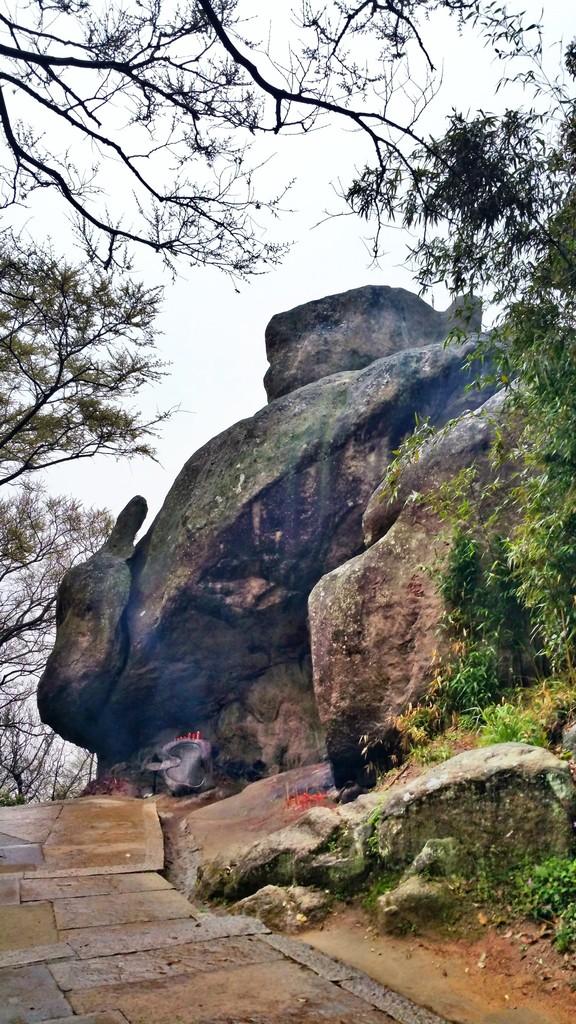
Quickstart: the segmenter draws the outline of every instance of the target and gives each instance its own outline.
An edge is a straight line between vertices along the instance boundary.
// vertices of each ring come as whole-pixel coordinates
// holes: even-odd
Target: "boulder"
[[[506,743],[466,751],[399,788],[381,808],[376,826],[379,855],[386,866],[402,868],[413,862],[430,840],[452,838],[466,857],[472,874],[483,858],[494,858],[501,868],[532,858],[571,855],[574,843],[574,819],[576,815],[576,791],[568,765],[543,748],[517,743]]]
[[[440,641],[439,626],[444,606],[431,575],[425,570],[445,557],[449,549],[449,534],[431,512],[413,504],[377,544],[322,578],[309,596],[309,613],[314,687],[320,720],[325,730],[327,750],[332,762],[336,786],[344,786],[348,781],[363,780],[367,762],[390,768],[390,757],[397,746],[395,720],[410,704],[416,704],[428,690],[434,673]]]
[[[368,839],[374,829],[368,815],[380,801],[376,794],[367,794],[351,805],[316,807],[304,813],[290,825],[272,832],[264,838],[236,849],[232,858],[217,856],[211,860],[206,858],[198,869],[196,895],[201,898],[235,900],[251,895],[266,886],[307,886],[327,888],[334,892],[351,891],[357,888],[368,872],[371,856]],[[189,826],[194,833],[193,815]]]
[[[475,300],[458,299],[445,312],[439,312],[419,297],[404,289],[385,286],[366,286],[309,302],[274,316],[266,328],[266,350],[270,365],[264,381],[268,397],[270,401],[331,374],[346,370],[359,370],[376,360],[399,351],[443,341],[452,328],[465,325],[466,333],[481,331],[481,305]]]
[[[492,396],[484,403],[443,430],[423,445],[418,460],[412,462],[403,469],[397,482],[393,498],[389,494],[387,485],[384,480],[372,494],[363,517],[364,543],[369,546],[385,535],[398,518],[405,506],[416,494],[423,495],[433,491],[464,468],[475,466],[479,473],[478,488],[492,475],[488,454],[497,429],[502,425],[506,393],[502,390]],[[506,472],[506,467],[499,467],[500,474]]]
[[[365,537],[373,546],[321,578],[309,597],[309,612],[314,691],[337,787],[364,777],[367,761],[389,767],[396,744],[395,718],[423,697],[431,685],[444,644],[440,624],[445,607],[433,579],[451,550],[451,530],[417,497],[436,488],[463,467],[478,466],[478,499],[491,470],[487,454],[504,399],[499,394],[427,444],[417,462],[407,466],[400,475],[394,500],[389,500],[382,484],[371,498],[364,519]]]
[[[241,900],[229,907],[229,913],[256,917],[272,930],[293,933],[321,922],[329,912],[331,901],[330,894],[325,891],[299,886],[284,887],[273,885],[267,885],[252,895]]]
[[[439,925],[449,922],[455,914],[457,899],[447,883],[425,879],[415,874],[405,879],[395,888],[379,897],[376,902],[376,920],[379,930],[386,934],[404,934],[415,931],[419,931],[427,926],[433,926],[437,929]]]
[[[40,699],[44,719],[60,733],[97,752],[103,768],[125,761],[158,742],[196,729],[219,749],[219,770],[249,778],[319,760],[325,750],[311,680],[307,618],[307,595],[320,578],[362,549],[362,514],[377,481],[381,479],[392,452],[413,425],[415,411],[440,424],[483,399],[464,390],[471,376],[462,369],[472,343],[458,348],[432,344],[379,359],[364,370],[343,372],[303,387],[220,434],[192,456],[179,475],[149,531],[129,560],[101,563],[98,581],[90,568],[90,585],[77,575],[72,593],[66,582],[61,596],[72,618],[83,620],[81,672],[75,672],[78,638],[74,629],[60,628],[56,651],[41,682]],[[111,606],[120,641],[117,649],[98,641],[102,620],[108,621]],[[122,573],[121,593],[110,605],[108,567]],[[82,608],[89,603],[93,609],[87,618]],[[88,597],[98,582],[94,604]]]
[[[108,540],[89,560],[71,568],[65,575],[59,588],[56,612],[57,633],[54,648],[50,655],[38,689],[38,706],[42,720],[49,724],[56,723],[60,733],[66,740],[97,750],[100,740],[98,718],[125,663],[129,644],[125,614],[130,595],[131,575],[129,563],[134,551],[134,539],[147,514],[147,505],[143,497],[137,496],[131,500],[120,514]]]

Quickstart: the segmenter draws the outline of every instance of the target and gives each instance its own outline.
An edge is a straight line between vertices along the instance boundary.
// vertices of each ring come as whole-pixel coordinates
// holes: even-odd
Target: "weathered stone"
[[[290,825],[272,832],[263,839],[236,849],[231,857],[203,858],[198,871],[198,893],[204,897],[222,897],[229,900],[254,894],[265,886],[286,886],[297,885],[327,888],[332,891],[353,890],[364,877],[368,867],[367,840],[372,830],[366,819],[367,814],[378,804],[378,796],[370,794],[353,804],[335,807],[319,806],[304,813]]]
[[[220,748],[220,767],[248,778],[318,760],[324,749],[311,682],[306,598],[319,578],[362,549],[361,517],[368,499],[399,442],[413,426],[415,411],[440,423],[482,400],[464,388],[471,375],[461,370],[472,345],[447,349],[434,344],[382,358],[363,370],[339,373],[291,393],[207,443],[184,467],[151,528],[128,565],[115,555],[77,572],[78,586],[65,582],[60,602],[69,612],[70,629],[62,622],[56,649],[41,686],[42,714],[55,729],[98,751],[104,765],[124,761],[165,734],[198,729]],[[127,622],[129,648],[116,644],[115,624]],[[133,576],[127,617],[121,618],[130,568]]]
[[[62,736],[73,742],[94,747],[97,740],[98,715],[126,659],[128,640],[124,613],[128,604],[131,582],[129,560],[133,553],[133,540],[146,516],[147,506],[145,500],[139,496],[132,499],[121,513],[109,538],[101,548],[86,562],[71,568],[65,575],[59,588],[56,613],[57,629],[56,641],[38,688],[38,706],[42,719],[49,723],[57,721]]]
[[[363,999],[371,1005],[390,1015],[391,1019],[402,1024],[448,1024],[447,1020],[424,1008],[417,1006],[410,1000],[398,993],[385,988],[365,975],[341,982],[343,988]]]
[[[270,928],[283,932],[295,932],[323,920],[329,911],[331,901],[330,894],[325,891],[299,886],[284,887],[273,885],[267,885],[230,907],[230,912],[255,916]]]
[[[372,285],[325,297],[275,315],[266,328],[266,350],[270,365],[265,377],[265,387],[270,401],[323,377],[346,370],[359,370],[376,360],[402,350],[441,342],[452,328],[464,324],[469,333],[481,330],[481,305],[457,299],[446,312],[438,312],[421,298],[403,289]]]
[[[204,942],[219,938],[266,933],[266,927],[255,918],[227,915],[204,915],[198,919],[180,920],[142,924],[130,924],[67,930],[60,935],[74,950],[81,959],[158,949],[191,942]]]
[[[147,892],[172,888],[171,884],[163,877],[155,872],[137,872],[133,874],[122,874],[110,875],[106,874],[80,877],[64,878],[23,879],[21,883],[21,896],[22,902],[42,900],[56,900],[64,898],[91,896],[105,896],[117,893]]]
[[[476,487],[481,491],[491,471],[487,454],[497,416],[501,413],[502,398],[498,395],[479,409],[462,418],[453,428],[426,445],[418,460],[402,471],[394,501],[387,501],[382,485],[371,499],[364,517],[365,534],[372,547],[323,577],[310,594],[309,609],[314,690],[338,787],[362,779],[367,761],[388,767],[397,739],[395,723],[397,717],[423,697],[435,675],[443,644],[440,622],[445,609],[434,580],[450,550],[452,531],[429,508],[414,497],[434,489],[464,466],[477,465],[480,476]]]
[[[22,905],[10,905],[2,907],[1,916],[0,939],[0,953],[33,947],[51,945],[57,942],[58,936],[51,907],[48,902],[40,902],[35,904]]]
[[[217,970],[236,968],[249,964],[272,962],[281,958],[281,954],[257,938],[248,936],[234,938],[224,938],[213,941],[175,945],[168,948],[79,960],[51,965],[50,970],[62,991],[66,992],[118,984],[140,983],[158,978],[178,977],[184,975],[195,975]]]
[[[378,898],[376,909],[376,919],[380,931],[391,934],[402,934],[431,925],[440,926],[453,916],[455,907],[455,898],[447,883],[425,879],[417,875],[413,875],[404,880],[394,889]]]
[[[480,485],[490,472],[487,456],[497,428],[501,425],[506,395],[504,391],[500,391],[477,408],[461,418],[447,430],[443,431],[424,444],[418,458],[405,467],[395,485],[395,494],[391,497],[384,482],[380,484],[371,497],[363,517],[364,538],[366,545],[371,545],[386,534],[401,513],[409,500],[435,490],[443,483],[457,474],[461,469],[476,466],[481,477]]]
[[[60,815],[62,805],[58,803],[44,805],[21,805],[8,808],[0,807],[0,832],[4,833],[27,842],[37,843],[43,843],[49,836],[54,824]]]
[[[325,729],[327,750],[332,762],[337,787],[363,778],[367,761],[389,766],[388,754],[395,749],[396,717],[425,694],[433,677],[439,644],[438,627],[444,608],[433,578],[424,567],[442,563],[449,549],[448,534],[431,512],[412,504],[381,541],[321,579],[310,595],[309,610],[314,686],[320,719]]]
[[[448,837],[441,839],[431,839],[427,841],[422,849],[413,860],[406,873],[407,876],[419,875],[430,878],[445,878],[455,874],[461,869],[465,859],[461,848],[453,837]]]
[[[18,876],[10,875],[0,876],[0,906],[5,905],[16,905],[20,903],[20,880]]]
[[[37,965],[13,969],[8,968],[0,970],[0,1024],[29,1024],[61,1017],[72,1017],[72,1011],[68,1003],[45,966]]]
[[[339,830],[341,823],[337,810],[326,807],[317,807],[307,812],[294,824],[275,832],[238,853],[233,863],[216,860],[202,866],[199,875],[199,893],[204,896],[221,896],[232,899],[252,894],[268,884],[287,885],[308,880],[308,869],[315,856]]]
[[[28,842],[24,842],[19,839],[9,836],[2,836],[0,833],[0,866],[7,868],[12,867],[15,871],[20,868],[24,867],[29,868],[34,865],[42,864],[43,860],[42,849],[40,845]]]
[[[573,754],[576,754],[576,724],[572,724],[564,729],[562,735],[562,745],[563,749],[568,751]]]
[[[31,964],[69,958],[75,956],[74,950],[64,942],[55,942],[54,944],[33,946],[29,948],[15,949],[0,952],[0,968],[25,966]]]
[[[379,853],[386,865],[403,867],[412,862],[429,840],[452,837],[467,857],[471,871],[481,857],[496,857],[500,866],[513,864],[520,858],[569,854],[573,848],[573,821],[576,814],[576,791],[568,766],[545,749],[518,743],[505,743],[464,752],[399,788],[382,807],[377,826]]]
[[[127,1020],[120,1012],[113,1010],[84,1015],[74,1015],[72,1024],[128,1024]],[[70,1024],[70,1017],[51,1020],[48,1024]]]
[[[306,967],[326,980],[339,983],[358,976],[359,972],[354,967],[326,955],[306,943],[273,933],[262,937],[262,941],[284,954],[285,956]]]
[[[54,911],[58,930],[78,928],[97,927],[127,923],[161,921],[195,917],[192,907],[183,895],[172,889],[148,892],[121,893],[108,896],[88,896],[81,898],[59,899],[54,902]]]
[[[54,878],[87,876],[99,873],[132,873],[142,870],[161,870],[164,860],[162,832],[153,802],[115,797],[90,797],[55,805],[59,812],[52,825],[50,833],[43,846],[44,863],[36,868],[32,876],[36,879],[46,877]]]
[[[69,993],[70,1002],[77,1013],[117,1007],[129,1020],[144,1024],[172,1024],[176,1019],[191,1024],[227,1024],[232,1020],[240,1022],[254,1021],[260,1024],[284,1024],[291,1021],[300,1024],[320,1024],[324,1022],[343,1024],[387,1024],[380,1013],[352,994],[292,962],[281,960],[275,962],[205,973],[199,986],[197,979],[189,977],[169,978],[164,981],[143,982],[138,985],[115,985]]]

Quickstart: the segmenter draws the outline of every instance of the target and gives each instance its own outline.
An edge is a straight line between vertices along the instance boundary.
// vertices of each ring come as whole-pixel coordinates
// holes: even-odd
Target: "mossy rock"
[[[377,828],[378,853],[385,866],[407,867],[418,856],[429,841],[452,839],[466,859],[497,857],[502,867],[510,867],[527,859],[553,855],[566,856],[574,849],[573,822],[576,815],[576,791],[568,766],[545,749],[518,743],[508,743],[467,751],[434,768],[396,791],[383,807],[378,817]]]
[[[456,897],[446,882],[428,880],[416,875],[404,879],[395,889],[380,896],[376,903],[376,917],[379,930],[389,934],[405,934],[412,931],[418,932],[423,928],[447,923],[454,918],[457,907]]]

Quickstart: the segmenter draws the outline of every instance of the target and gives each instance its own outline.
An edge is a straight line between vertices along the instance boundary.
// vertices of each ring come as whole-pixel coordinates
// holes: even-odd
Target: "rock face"
[[[434,488],[464,466],[478,465],[481,481],[490,473],[487,456],[495,421],[502,408],[502,398],[497,395],[478,410],[462,418],[453,429],[428,444],[417,463],[408,467],[399,480],[397,494],[391,503],[380,486],[371,499],[364,517],[365,538],[374,545],[322,578],[310,594],[309,609],[314,686],[320,719],[326,733],[327,750],[333,762],[336,786],[362,777],[366,760],[386,764],[388,752],[394,749],[395,718],[427,692],[442,643],[439,627],[444,608],[430,569],[439,568],[450,550],[450,532],[430,509],[413,498]]]
[[[326,731],[327,750],[333,764],[337,787],[363,777],[366,762],[387,764],[387,751],[394,750],[395,718],[424,695],[431,682],[438,643],[438,627],[444,609],[432,577],[422,568],[445,556],[450,544],[435,516],[413,505],[380,542],[324,577],[311,592],[309,606],[314,686],[320,719]]]
[[[433,491],[464,468],[475,466],[478,471],[480,485],[489,478],[491,470],[487,458],[496,429],[501,423],[505,400],[505,392],[501,391],[488,399],[483,405],[464,416],[448,430],[441,433],[424,444],[419,459],[406,467],[397,482],[396,492],[393,498],[388,497],[383,483],[378,486],[369,501],[363,519],[364,537],[367,547],[385,535],[398,518],[414,494],[425,494]],[[500,473],[507,471],[500,467]]]
[[[328,375],[345,370],[358,370],[383,357],[399,351],[443,341],[451,329],[465,323],[468,333],[481,331],[481,305],[475,300],[457,300],[444,312],[438,312],[417,296],[403,289],[384,286],[367,286],[310,302],[274,316],[266,328],[266,349],[270,367],[265,377],[265,385],[269,401]]]
[[[572,851],[574,840],[573,823],[576,812],[576,792],[567,763],[561,761],[545,749],[518,743],[506,743],[464,752],[400,788],[382,808],[377,826],[379,855],[387,866],[404,867],[415,859],[430,840],[452,838],[466,857],[473,862],[485,856],[495,857],[501,866],[512,864],[517,857],[566,856]]]
[[[328,336],[351,310],[347,325],[363,323],[363,363],[396,346],[402,349],[361,369],[345,369],[350,335],[341,334],[337,362],[323,362],[319,348],[316,375],[343,370],[298,388],[220,434],[192,456],[177,478],[151,528],[132,554],[131,542],[120,551],[112,540],[93,560],[69,574],[61,587],[57,644],[39,686],[41,716],[62,735],[97,752],[102,771],[121,762],[139,763],[139,754],[184,733],[197,730],[217,748],[219,771],[249,779],[319,760],[325,754],[324,733],[312,687],[307,612],[309,592],[321,578],[363,550],[362,514],[395,449],[413,426],[416,411],[438,425],[483,401],[479,393],[464,391],[471,374],[462,370],[473,343],[446,349],[439,342],[455,312],[436,314],[416,297],[386,289],[365,289],[316,304],[313,320],[318,329],[323,315]],[[414,647],[432,619],[425,582],[398,566],[398,586],[410,588],[414,606],[406,610],[390,599],[391,624],[374,620],[374,632],[409,629],[408,618],[416,616]],[[411,652],[410,683],[404,696],[414,691],[423,660]],[[420,558],[420,531],[410,540],[410,523],[402,533],[414,560]],[[321,686],[317,693],[322,707],[332,700]],[[144,511],[140,498],[135,505],[139,525]],[[304,337],[293,324],[296,348]],[[310,352],[310,333],[301,350]]]
[[[125,615],[130,596],[131,580],[129,562],[134,550],[134,539],[146,516],[147,506],[144,498],[138,496],[132,499],[121,513],[107,542],[85,563],[75,566],[65,574],[59,589],[56,614],[57,634],[55,646],[49,658],[38,694],[39,711],[44,721],[57,722],[62,734],[71,741],[97,750],[100,740],[98,718],[126,661],[129,643]]]
[[[197,826],[207,812],[193,811],[185,816],[188,847],[197,851],[197,862],[188,881],[180,877],[181,888],[196,898],[234,901],[238,912],[254,913],[271,926],[290,929],[298,926],[298,914],[306,914],[305,891],[309,891],[310,907],[323,910],[317,890],[348,894],[388,884],[392,887],[376,901],[376,915],[382,931],[399,932],[447,921],[463,910],[461,881],[479,879],[495,871],[512,871],[527,861],[535,863],[553,856],[570,856],[574,849],[574,819],[576,812],[576,789],[568,764],[544,749],[515,742],[467,751],[409,781],[363,795],[354,804],[319,806],[307,811],[282,828],[260,829],[259,838],[251,842],[251,830],[246,828],[241,842],[232,843],[226,852],[217,843],[209,850],[202,842],[202,828]],[[249,792],[265,785],[260,781],[226,803],[253,803]],[[239,820],[227,812],[228,820]]]
[[[432,346],[398,353],[357,372],[340,373],[296,391],[222,433],[192,457],[179,475],[152,527],[131,560],[130,599],[123,618],[130,583],[126,562],[114,561],[112,577],[107,576],[108,561],[89,568],[89,580],[77,573],[64,586],[60,601],[71,617],[69,625],[61,621],[56,648],[40,685],[42,717],[60,733],[97,751],[104,765],[126,760],[131,752],[154,743],[160,734],[198,729],[219,747],[221,762],[231,771],[265,773],[316,760],[324,744],[310,681],[307,598],[318,579],[362,548],[362,511],[393,450],[412,425],[415,408],[438,423],[461,412],[472,400],[463,390],[466,379],[461,367],[469,349]],[[95,590],[95,610],[82,620],[82,641],[73,626]],[[108,595],[118,570],[122,574],[121,593],[110,602]],[[108,638],[122,619],[121,644],[112,650]],[[105,627],[106,645],[92,642],[112,614],[113,624]],[[83,647],[81,673],[73,669],[79,642]],[[66,694],[74,692],[73,714]]]

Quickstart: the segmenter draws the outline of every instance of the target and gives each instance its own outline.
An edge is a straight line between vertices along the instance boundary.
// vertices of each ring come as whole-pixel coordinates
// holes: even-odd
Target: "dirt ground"
[[[441,938],[437,936],[394,938],[377,934],[365,912],[345,908],[335,912],[322,927],[302,934],[301,938],[323,952],[337,957],[363,970],[376,980],[459,1024],[573,1024],[576,1011],[576,955],[562,956],[556,953],[541,928],[530,924],[499,930],[487,926],[473,940]]]

